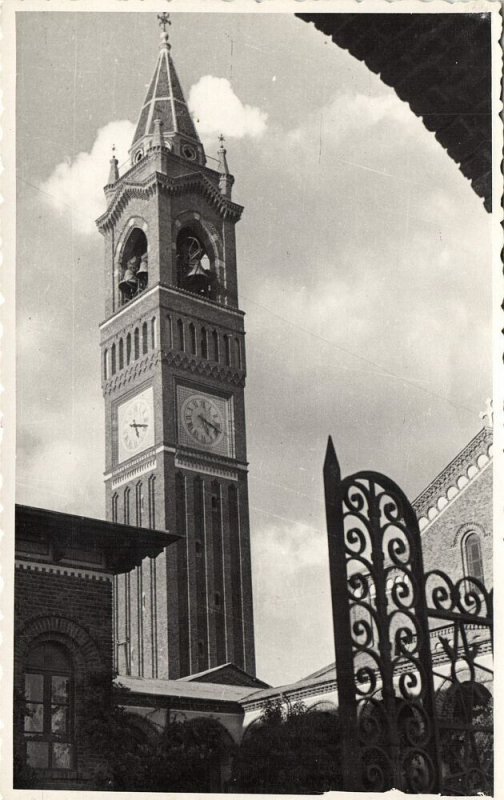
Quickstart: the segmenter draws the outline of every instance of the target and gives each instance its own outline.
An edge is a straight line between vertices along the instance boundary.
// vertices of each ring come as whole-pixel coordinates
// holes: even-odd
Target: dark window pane
[[[26,711],[24,719],[24,730],[27,732],[43,732],[43,704],[27,703],[26,706]]]
[[[60,769],[70,769],[72,765],[72,745],[68,743],[53,743],[53,750],[52,767]]]
[[[68,703],[68,696],[69,678],[62,676],[52,676],[52,701],[55,703]]]
[[[51,713],[51,731],[54,733],[66,733],[67,727],[67,706],[52,706]]]
[[[43,702],[43,677],[41,674],[25,673],[25,699],[28,701],[36,701]]]
[[[56,671],[65,671],[70,669],[70,661],[65,651],[58,645],[50,643],[45,643],[35,648],[30,652],[28,660],[29,667],[37,669],[42,669]]]
[[[34,768],[45,768],[49,766],[48,761],[48,742],[41,742],[29,741],[27,744],[27,761],[28,765]]]

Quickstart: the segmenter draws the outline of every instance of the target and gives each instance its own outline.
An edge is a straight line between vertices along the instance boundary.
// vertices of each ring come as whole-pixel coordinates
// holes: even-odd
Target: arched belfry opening
[[[190,227],[185,227],[178,233],[176,245],[177,285],[187,291],[212,299],[216,299],[217,289],[217,284],[214,266],[214,255],[205,244],[200,233]]]
[[[147,288],[148,284],[148,247],[147,238],[143,230],[139,228],[133,228],[125,244],[121,258],[120,265],[120,274],[119,285],[121,305],[127,303]]]

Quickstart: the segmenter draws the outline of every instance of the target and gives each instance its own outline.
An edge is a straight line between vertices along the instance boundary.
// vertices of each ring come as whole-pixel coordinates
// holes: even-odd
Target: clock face
[[[122,461],[140,452],[154,444],[152,388],[149,388],[118,407],[118,462]]]
[[[180,445],[207,451],[227,457],[234,457],[234,427],[233,398],[214,395],[192,387],[179,384],[177,388],[177,415],[178,441]]]
[[[225,431],[225,423],[223,415],[219,407],[213,399],[206,395],[192,394],[183,401],[181,412],[181,420],[183,428],[187,433],[197,444],[209,447],[217,446],[223,438]]]

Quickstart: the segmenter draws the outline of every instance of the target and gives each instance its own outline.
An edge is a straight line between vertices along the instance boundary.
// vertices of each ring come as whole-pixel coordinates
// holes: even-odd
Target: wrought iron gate
[[[491,720],[482,713],[490,695],[480,681],[482,672],[491,670],[478,659],[482,645],[475,640],[474,631],[491,630],[492,611],[491,597],[480,582],[467,578],[454,584],[441,570],[424,573],[420,534],[415,512],[402,490],[386,476],[370,471],[359,472],[343,479],[330,438],[324,468],[324,475],[338,691],[341,724],[345,789],[356,791],[384,791],[393,787],[411,793],[470,794],[469,789],[491,792]],[[434,676],[447,685],[435,695]],[[432,653],[434,640],[441,649]]]

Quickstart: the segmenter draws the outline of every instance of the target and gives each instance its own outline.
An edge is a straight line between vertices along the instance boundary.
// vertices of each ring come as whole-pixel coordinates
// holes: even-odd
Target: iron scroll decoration
[[[415,512],[403,492],[392,480],[376,472],[363,471],[342,479],[333,444],[329,438],[324,468],[324,475],[338,691],[341,716],[345,789],[353,791],[384,791],[394,788],[411,793],[431,793],[439,791],[440,773],[428,620],[425,600],[423,564],[419,530]]]

